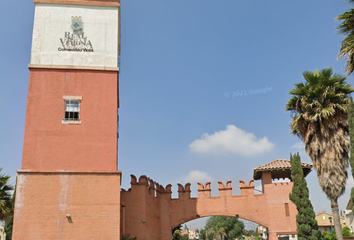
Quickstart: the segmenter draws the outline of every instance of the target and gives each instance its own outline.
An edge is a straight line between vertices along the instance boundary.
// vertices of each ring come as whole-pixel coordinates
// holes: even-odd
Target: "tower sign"
[[[61,44],[62,46],[58,48],[58,51],[67,51],[88,52],[94,52],[93,47],[91,42],[85,35],[83,30],[84,26],[84,24],[82,20],[82,17],[79,17],[75,16],[77,17],[72,17],[72,22],[71,29],[72,27],[72,32],[65,32],[64,36],[65,37],[60,39]]]

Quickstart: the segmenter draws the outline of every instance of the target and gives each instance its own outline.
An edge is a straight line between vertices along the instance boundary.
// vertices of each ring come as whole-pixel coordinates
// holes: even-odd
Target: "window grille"
[[[65,116],[64,120],[69,121],[79,121],[80,119],[80,100],[73,100],[69,99],[71,100],[65,100]]]

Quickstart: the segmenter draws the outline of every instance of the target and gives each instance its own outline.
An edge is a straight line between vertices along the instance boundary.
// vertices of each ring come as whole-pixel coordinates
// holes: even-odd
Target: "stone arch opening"
[[[189,222],[203,218],[208,218],[214,216],[220,216],[233,217],[241,220],[245,220],[261,226],[268,228],[268,224],[266,223],[257,222],[256,220],[250,219],[246,217],[238,215],[230,215],[219,213],[221,214],[215,215],[203,216],[192,218],[194,219],[187,220],[187,221],[175,224],[172,227],[171,225],[171,229],[174,229],[181,225],[183,225]]]
[[[191,239],[214,239],[213,227],[220,223],[220,226],[224,228],[226,235],[224,239],[233,239],[248,236],[258,236],[263,237],[260,239],[267,239],[268,231],[267,232],[268,227],[257,222],[251,221],[240,217],[225,215],[219,214],[221,215],[216,215],[197,218],[180,224],[172,230],[172,235],[180,235],[180,237],[187,235]],[[212,219],[212,217],[228,217],[239,220],[231,223],[229,219],[222,218],[218,218]],[[231,232],[236,230],[240,230],[237,234]],[[236,228],[241,227],[239,222],[242,222],[242,229],[238,229]],[[234,226],[235,223],[239,226]],[[174,239],[173,237],[170,239]]]

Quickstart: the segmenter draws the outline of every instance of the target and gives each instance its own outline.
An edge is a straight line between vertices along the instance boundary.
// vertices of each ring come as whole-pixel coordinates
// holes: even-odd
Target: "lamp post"
[[[330,225],[330,229],[329,230],[331,234],[333,230],[332,229],[332,217],[329,217]]]

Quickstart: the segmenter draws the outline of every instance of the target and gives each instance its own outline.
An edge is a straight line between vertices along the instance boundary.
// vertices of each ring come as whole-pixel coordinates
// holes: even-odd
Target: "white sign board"
[[[72,66],[77,67],[118,67],[118,29],[119,25],[118,21],[118,8],[114,7],[63,5],[47,4],[36,4],[31,56],[31,64],[48,65]]]

